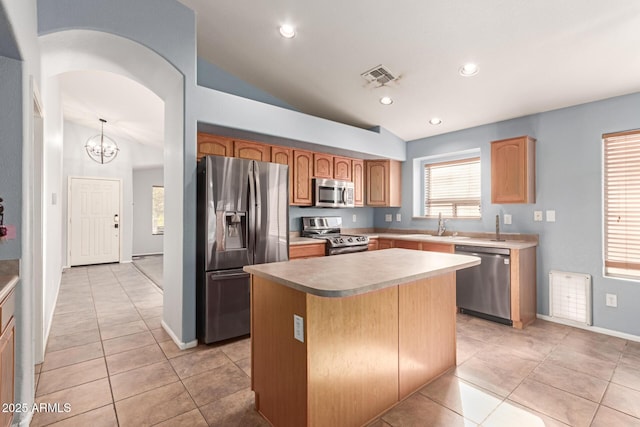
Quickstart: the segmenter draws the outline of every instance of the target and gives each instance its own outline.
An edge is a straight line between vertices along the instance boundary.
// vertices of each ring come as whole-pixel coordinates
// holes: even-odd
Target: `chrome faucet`
[[[445,225],[445,221],[442,217],[442,213],[440,211],[438,218],[438,225],[437,234],[438,236],[442,236],[446,230]]]

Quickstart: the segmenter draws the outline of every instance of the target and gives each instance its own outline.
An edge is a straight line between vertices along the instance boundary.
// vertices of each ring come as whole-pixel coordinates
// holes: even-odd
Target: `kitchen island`
[[[255,392],[257,410],[275,426],[359,426],[367,423],[456,364],[455,317],[455,271],[479,264],[479,258],[469,256],[398,249],[377,251],[248,266],[244,267],[251,277],[252,388]]]

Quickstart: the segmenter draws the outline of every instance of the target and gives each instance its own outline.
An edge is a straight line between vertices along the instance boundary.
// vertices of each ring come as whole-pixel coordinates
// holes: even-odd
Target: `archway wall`
[[[165,284],[163,321],[175,340],[183,347],[195,344],[195,202],[196,120],[194,109],[196,81],[196,56],[195,17],[193,11],[174,0],[113,0],[106,2],[95,0],[38,0],[38,28],[43,56],[43,83],[48,77],[67,71],[82,69],[97,69],[119,73],[135,80],[152,90],[165,101],[165,241],[172,243],[165,245],[164,280]],[[59,179],[54,185],[64,186]],[[50,159],[54,164],[59,160]]]

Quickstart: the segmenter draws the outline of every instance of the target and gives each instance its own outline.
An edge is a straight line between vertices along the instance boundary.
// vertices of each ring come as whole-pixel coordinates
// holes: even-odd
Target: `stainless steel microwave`
[[[319,179],[317,178],[313,180],[314,184],[314,206],[319,207],[331,207],[335,208],[346,207],[354,207],[354,186],[353,182],[339,180],[325,179]]]

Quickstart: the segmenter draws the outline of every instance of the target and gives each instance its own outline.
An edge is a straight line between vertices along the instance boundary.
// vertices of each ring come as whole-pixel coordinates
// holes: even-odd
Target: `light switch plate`
[[[385,222],[392,222],[392,214],[385,214]]]
[[[401,215],[402,214],[398,213],[396,215],[396,222],[401,222]]]
[[[504,223],[505,225],[509,225],[512,224],[512,215],[510,214],[504,214],[503,219],[504,217]]]
[[[352,217],[352,221],[355,222],[357,221],[357,217],[356,214],[353,214]]]
[[[535,221],[539,222],[543,220],[543,212],[541,211],[534,211],[534,221]]]
[[[555,222],[556,220],[555,210],[547,210],[546,213],[546,221],[549,222]]]
[[[304,342],[304,319],[300,316],[294,314],[293,316],[294,326],[294,338],[300,342]]]
[[[611,294],[607,293],[606,296],[606,306],[613,307],[617,307],[617,295],[615,294]]]

